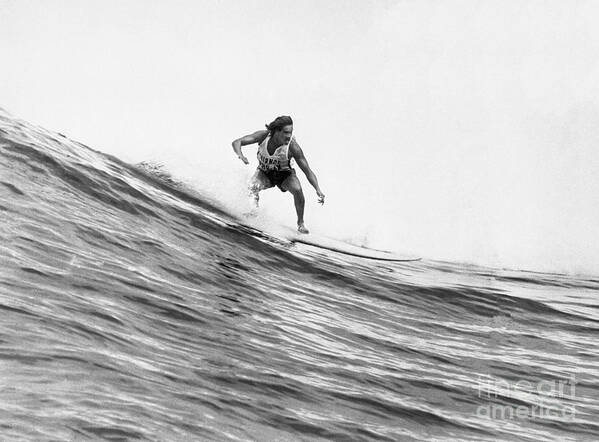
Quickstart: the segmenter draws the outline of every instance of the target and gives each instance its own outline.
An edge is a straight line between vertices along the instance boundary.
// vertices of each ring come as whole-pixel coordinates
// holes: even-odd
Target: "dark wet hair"
[[[284,127],[288,125],[292,125],[293,123],[292,118],[289,116],[279,116],[269,124],[266,125],[266,128],[272,133],[280,130]]]

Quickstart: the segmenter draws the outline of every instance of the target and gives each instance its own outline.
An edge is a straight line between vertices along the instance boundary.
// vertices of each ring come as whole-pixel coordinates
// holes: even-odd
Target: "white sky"
[[[306,222],[314,231],[342,237],[365,238],[371,246],[418,252],[428,257],[471,261],[502,266],[599,273],[599,156],[596,151],[599,139],[599,2],[529,1],[126,1],[0,1],[0,106],[13,114],[131,162],[154,159],[198,187],[224,200],[235,198],[255,165],[255,148],[245,147],[246,155],[254,161],[252,167],[243,166],[230,150],[231,139],[259,129],[279,114],[292,114],[298,139],[328,198],[325,207],[316,206],[314,192],[304,178],[303,185],[308,201]],[[265,210],[288,224],[295,222],[291,197],[276,190],[264,194]]]

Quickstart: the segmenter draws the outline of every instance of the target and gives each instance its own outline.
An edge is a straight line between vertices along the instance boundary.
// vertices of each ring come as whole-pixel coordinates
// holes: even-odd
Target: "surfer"
[[[249,184],[249,189],[254,209],[258,207],[260,191],[276,186],[283,192],[289,191],[293,195],[297,216],[298,231],[302,233],[310,233],[305,225],[303,216],[304,212],[305,199],[300,182],[294,170],[291,166],[291,160],[294,159],[302,170],[310,183],[316,191],[319,203],[324,204],[325,195],[320,190],[316,176],[310,168],[301,148],[293,136],[293,122],[291,116],[280,116],[266,126],[266,130],[260,130],[240,138],[232,142],[233,149],[237,155],[246,165],[250,163],[241,150],[242,146],[258,143],[258,167]]]

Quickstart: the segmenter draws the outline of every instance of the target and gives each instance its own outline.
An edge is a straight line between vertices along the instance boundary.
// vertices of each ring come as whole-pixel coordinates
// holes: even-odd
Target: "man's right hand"
[[[242,160],[246,165],[250,163],[249,162],[247,158],[242,154],[238,156],[240,160]]]

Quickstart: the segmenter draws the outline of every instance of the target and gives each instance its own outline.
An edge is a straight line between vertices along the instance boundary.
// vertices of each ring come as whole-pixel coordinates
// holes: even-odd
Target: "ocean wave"
[[[210,440],[341,439],[352,440],[545,440],[591,439],[599,438],[597,389],[598,326],[597,279],[512,271],[431,261],[407,263],[378,262],[295,245],[240,226],[233,214],[161,169],[148,164],[130,165],[55,133],[0,113],[1,226],[0,351],[2,366],[0,432],[7,439]],[[537,386],[576,379],[576,392],[544,391]],[[504,414],[521,407],[527,416],[513,419]],[[503,410],[502,417],[484,415],[484,407]]]

